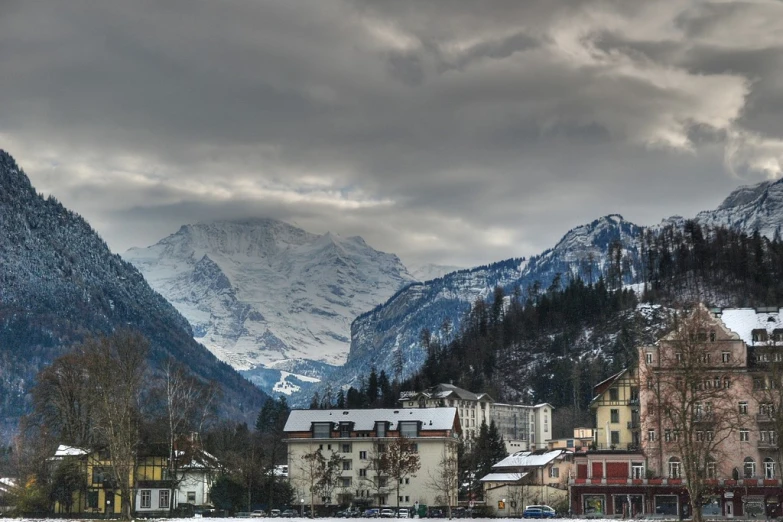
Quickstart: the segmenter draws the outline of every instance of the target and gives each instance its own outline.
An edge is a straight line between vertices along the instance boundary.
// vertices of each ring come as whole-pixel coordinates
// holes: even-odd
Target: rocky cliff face
[[[29,180],[10,155],[0,150],[0,416],[4,417],[6,426],[12,426],[28,406],[26,396],[39,369],[88,334],[109,332],[120,326],[129,326],[139,330],[151,340],[151,360],[156,363],[171,356],[183,362],[203,378],[217,381],[223,385],[227,413],[238,417],[261,406],[265,396],[229,367],[219,361],[193,339],[189,324],[165,299],[151,289],[140,273],[131,265],[113,253],[83,218],[65,208],[54,197],[44,198],[36,193]]]
[[[729,227],[750,234],[757,231],[762,235],[770,238],[779,237],[783,223],[783,179],[775,182],[765,182],[751,186],[743,186],[732,192],[716,210],[700,212],[695,219],[703,225]]]

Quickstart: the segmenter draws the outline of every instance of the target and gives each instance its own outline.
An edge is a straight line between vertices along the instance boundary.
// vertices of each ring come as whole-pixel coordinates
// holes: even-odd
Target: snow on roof
[[[389,430],[396,430],[398,421],[421,421],[423,431],[432,430],[445,430],[452,429],[455,423],[457,414],[456,408],[412,408],[408,409],[372,409],[350,410],[292,410],[284,428],[284,432],[295,432],[310,431],[313,422],[353,422],[355,431],[371,431],[375,429],[375,421],[386,421],[391,423]]]
[[[491,473],[480,479],[480,482],[515,482],[520,480],[529,474],[527,471],[523,473]]]
[[[541,452],[520,451],[509,456],[492,466],[493,469],[499,468],[520,467],[541,467],[546,465],[564,453],[561,449],[551,451]]]
[[[76,447],[65,445],[59,445],[54,455],[54,458],[61,458],[69,456],[77,456],[86,455],[90,452],[88,450]]]
[[[753,330],[765,330],[768,334],[772,334],[775,329],[783,329],[783,309],[773,308],[763,308],[759,309],[749,308],[728,308],[722,310],[719,314],[720,319],[728,329],[736,333],[747,345],[751,346],[755,345],[752,334]]]

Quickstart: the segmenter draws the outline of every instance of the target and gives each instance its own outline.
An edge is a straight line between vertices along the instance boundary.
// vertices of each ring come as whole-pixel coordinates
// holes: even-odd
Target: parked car
[[[397,518],[409,518],[409,510],[405,508],[400,508],[397,513]]]
[[[523,518],[556,518],[557,514],[555,510],[551,507],[546,505],[531,505],[526,507],[523,513]]]
[[[395,513],[393,509],[389,508],[382,508],[380,512],[380,517],[383,518],[393,518],[395,517]]]
[[[237,512],[235,515],[236,518],[249,518],[251,515],[251,513],[249,512]]]
[[[291,509],[286,509],[281,513],[281,517],[286,518],[293,518],[295,515],[294,511]]]
[[[250,516],[254,518],[259,517],[266,517],[266,515],[265,511],[261,510],[253,510],[255,511],[251,512]]]
[[[378,518],[380,515],[380,510],[377,508],[368,508],[370,509],[366,509],[363,516],[365,517],[374,518]]]
[[[270,512],[270,516],[273,517],[280,517],[281,513],[282,512],[278,509],[272,509]]]

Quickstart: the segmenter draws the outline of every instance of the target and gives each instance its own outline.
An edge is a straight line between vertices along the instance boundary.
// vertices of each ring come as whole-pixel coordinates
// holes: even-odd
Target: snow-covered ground
[[[248,522],[248,518],[217,518],[209,519],[205,518],[201,519],[187,518],[182,519],[172,518],[170,519],[159,519],[168,522],[194,522],[194,520],[198,520],[220,522]],[[29,519],[22,518],[18,519],[8,519],[20,522],[62,522],[62,519]],[[286,521],[297,522],[311,522],[313,519],[296,517],[285,519]],[[322,522],[333,522],[344,521],[344,518],[319,518],[315,520]],[[465,519],[479,522],[487,522],[501,520],[501,519],[477,518],[473,519]],[[618,519],[598,519],[592,518],[589,522],[617,522]],[[423,520],[449,520],[447,519],[437,519],[432,518]],[[69,519],[73,522],[79,522],[81,519]],[[576,521],[589,519],[566,519]],[[356,520],[367,520],[360,518]],[[461,519],[452,519],[456,521]],[[520,517],[518,520],[522,520]]]

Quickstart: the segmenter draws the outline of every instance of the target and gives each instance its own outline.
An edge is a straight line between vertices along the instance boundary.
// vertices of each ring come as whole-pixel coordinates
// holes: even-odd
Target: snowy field
[[[149,520],[159,520],[169,522],[193,522],[197,520],[201,521],[218,522],[247,522],[260,519],[238,518],[225,517],[227,518],[202,518],[200,519],[192,518],[150,519]],[[8,521],[29,522],[62,522],[66,520],[69,522],[94,522],[102,519],[45,519],[7,518]],[[618,519],[580,519],[572,518],[562,520],[576,521],[585,520],[591,522],[618,522]],[[482,518],[468,519],[463,520],[471,520],[478,522],[496,522],[504,519],[496,518]],[[295,518],[277,519],[294,522],[312,522],[312,519],[307,518],[293,517]],[[324,522],[344,522],[346,518],[317,518],[316,520]],[[446,518],[439,519],[431,518],[421,520],[442,521],[450,520]],[[521,518],[509,518],[508,520],[524,520]],[[359,517],[359,518],[348,520],[370,520]],[[148,519],[135,519],[138,520],[146,520]],[[454,520],[462,520],[464,519],[451,519]]]

